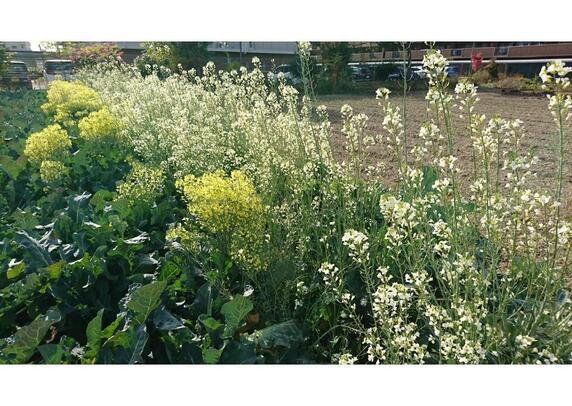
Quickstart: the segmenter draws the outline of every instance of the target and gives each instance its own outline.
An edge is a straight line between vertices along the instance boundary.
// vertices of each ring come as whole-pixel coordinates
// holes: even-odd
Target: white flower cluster
[[[438,126],[431,122],[426,122],[421,125],[419,132],[419,138],[423,141],[423,145],[421,146],[414,147],[414,153],[417,161],[422,162],[426,160],[436,166],[440,158],[444,156],[447,147],[445,143],[446,139]]]
[[[323,280],[327,288],[331,288],[334,292],[338,293],[341,282],[341,278],[339,270],[335,265],[330,263],[324,262],[318,270],[319,273],[323,275]]]
[[[121,70],[86,73],[82,80],[99,92],[116,115],[122,119],[126,138],[142,161],[153,164],[167,166],[172,173],[179,174],[211,172],[220,169],[229,170],[242,169],[262,187],[270,181],[273,168],[280,168],[303,183],[308,175],[297,163],[303,160],[322,164],[334,170],[335,164],[332,158],[329,140],[330,126],[324,111],[319,110],[318,121],[310,109],[299,109],[299,95],[296,89],[280,81],[277,94],[267,83],[258,59],[253,59],[254,69],[249,72],[246,68],[230,72],[217,71],[213,62],[204,67],[202,77],[192,72],[185,72],[162,79],[155,75],[142,76]]]
[[[477,91],[477,87],[471,82],[467,79],[461,79],[455,87],[455,93],[460,96],[461,95],[472,98],[470,99],[478,102]],[[461,105],[463,106],[467,103],[463,103],[463,99]]]
[[[375,326],[368,329],[363,342],[368,346],[368,361],[373,362],[379,362],[386,361],[394,363],[423,363],[427,355],[427,346],[418,342],[420,334],[416,324],[408,320],[410,308],[415,304],[413,288],[397,283],[391,283],[391,278],[388,274],[386,267],[379,272],[380,283],[373,295],[372,311],[375,322]]]
[[[298,42],[298,54],[302,57],[309,57],[311,52],[312,46],[311,48],[311,43],[307,41],[300,41],[302,42]]]
[[[367,123],[369,119],[366,115],[361,113],[356,115],[353,114],[353,109],[348,105],[346,104],[341,107],[341,113],[343,120],[342,132],[346,137],[346,149],[350,157],[350,169],[353,170],[359,177],[363,163],[364,155],[367,150],[376,143],[375,139],[371,136],[365,133]]]
[[[482,303],[474,302],[468,302],[460,298],[457,302],[451,303],[451,307],[450,314],[445,307],[441,307],[431,304],[427,306],[425,313],[433,330],[435,336],[434,340],[439,344],[439,354],[443,361],[454,362],[464,364],[473,364],[483,362],[486,353],[481,344],[482,337],[484,332],[482,321],[483,316],[481,312],[484,310]]]
[[[382,107],[383,115],[382,127],[387,134],[385,138],[388,143],[387,147],[394,152],[398,169],[399,178],[402,178],[406,172],[405,163],[403,157],[403,152],[402,139],[404,135],[403,121],[399,107],[392,104],[389,100],[389,95],[391,92],[385,88],[379,88],[376,92],[376,99],[379,100],[379,105]],[[379,138],[382,139],[381,135]]]
[[[430,86],[441,87],[445,85],[447,78],[447,68],[449,64],[448,60],[441,54],[440,50],[428,50],[424,56],[423,61],[423,69],[426,74],[429,81]]]
[[[448,255],[451,249],[450,240],[452,235],[452,231],[448,224],[441,219],[436,222],[432,224],[433,230],[432,234],[439,240],[434,246],[434,252],[440,255],[444,256]]]
[[[363,264],[367,263],[369,260],[369,246],[368,237],[364,234],[356,230],[350,229],[345,232],[342,238],[342,244],[349,248],[349,256],[353,259],[358,263]]]
[[[526,349],[532,345],[536,340],[534,337],[520,335],[516,335],[515,342],[517,346],[521,349]]]
[[[340,355],[339,354],[339,359],[338,363],[341,365],[352,365],[359,360],[351,354],[349,353],[345,353]]]
[[[572,71],[572,67],[566,67],[564,63],[560,60],[556,60],[548,63],[547,65],[542,67],[539,75],[543,83],[547,84],[550,83],[554,83],[561,86],[562,90],[566,89],[569,85],[569,80],[566,76]]]
[[[298,281],[296,285],[296,292],[294,304],[296,309],[303,307],[304,303],[304,297],[308,294],[309,290],[308,286],[306,286],[304,281]]]
[[[385,88],[378,88],[376,91],[376,99],[381,100],[385,102],[389,100],[389,96],[391,92],[389,89]]]
[[[415,207],[409,203],[398,199],[392,195],[382,195],[380,199],[380,207],[381,211],[389,225],[386,232],[385,239],[393,249],[400,247],[408,237],[415,238],[418,236],[413,233],[414,229],[418,224],[418,213]],[[397,255],[398,250],[394,251]]]

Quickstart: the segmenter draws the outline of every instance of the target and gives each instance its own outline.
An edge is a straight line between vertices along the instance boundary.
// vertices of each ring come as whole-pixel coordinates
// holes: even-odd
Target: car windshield
[[[27,72],[27,68],[25,64],[21,63],[11,63],[8,68],[8,72],[11,73],[25,73]]]
[[[68,73],[72,71],[72,63],[67,61],[46,61],[44,65],[46,73],[50,74],[59,73],[64,73],[62,72]]]
[[[286,65],[282,65],[284,66],[278,66],[275,71],[275,73],[277,73],[281,72],[286,73],[290,72],[290,66]]]

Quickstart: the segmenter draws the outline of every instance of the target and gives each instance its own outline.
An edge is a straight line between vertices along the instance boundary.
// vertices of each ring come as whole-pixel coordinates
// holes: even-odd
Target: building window
[[[253,48],[255,48],[255,44],[256,43],[252,42],[247,43],[249,44],[249,48],[255,49]]]
[[[454,49],[451,51],[451,55],[455,57],[463,55],[462,54],[462,50],[460,49]]]
[[[392,58],[396,58],[396,59],[400,58],[400,51],[392,51]]]
[[[508,53],[508,47],[496,47],[495,50],[494,55],[497,56],[506,56]]]

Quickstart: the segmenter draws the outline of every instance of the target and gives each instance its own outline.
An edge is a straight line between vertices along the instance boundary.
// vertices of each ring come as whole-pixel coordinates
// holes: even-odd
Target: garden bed
[[[215,364],[278,363],[572,363],[572,302],[566,285],[571,271],[572,226],[565,218],[570,206],[569,152],[562,147],[566,128],[555,126],[544,98],[508,97],[486,92],[478,102],[474,85],[460,81],[454,95],[447,89],[446,62],[438,52],[428,52],[424,64],[430,80],[429,105],[422,94],[414,93],[404,101],[382,89],[368,97],[322,98],[323,108],[282,82],[269,85],[256,59],[252,71],[225,73],[208,63],[201,78],[191,71],[180,74],[139,72],[121,65],[104,65],[78,72],[76,82],[53,81],[48,91],[0,95],[3,117],[0,156],[0,363],[92,364],[155,363]],[[566,98],[554,98],[549,108],[569,112]],[[546,146],[555,141],[561,147],[553,153]]]

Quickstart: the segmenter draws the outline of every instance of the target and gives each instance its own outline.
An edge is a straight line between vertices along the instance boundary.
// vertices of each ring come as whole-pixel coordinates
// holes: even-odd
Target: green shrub
[[[471,75],[471,80],[476,84],[480,85],[485,84],[490,82],[492,78],[488,70],[484,69],[480,69],[479,71],[475,72]]]
[[[122,54],[116,44],[111,44],[101,43],[91,45],[78,47],[72,52],[70,56],[75,68],[88,68],[100,64],[113,64],[122,63]]]
[[[494,60],[493,60],[488,64],[483,68],[483,69],[487,70],[492,80],[497,80],[499,77],[499,64]]]
[[[398,65],[391,63],[386,63],[388,64],[384,64],[376,65],[374,71],[374,80],[378,80],[383,81],[387,80],[388,76],[392,73],[397,69]]]
[[[342,94],[355,92],[358,88],[352,79],[350,70],[347,66],[345,69],[341,70],[336,79],[335,84],[332,80],[332,77],[327,70],[319,74],[316,81],[316,92],[319,94]]]
[[[513,76],[506,76],[495,83],[495,87],[503,89],[516,90],[521,90],[523,87],[526,80],[521,75],[517,75]]]

